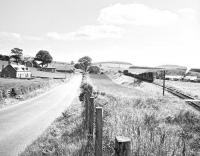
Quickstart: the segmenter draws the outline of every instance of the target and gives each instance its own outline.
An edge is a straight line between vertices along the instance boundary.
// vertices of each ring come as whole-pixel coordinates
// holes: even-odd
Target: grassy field
[[[135,79],[127,76],[121,76],[120,78],[119,74],[114,75],[113,72],[111,75],[110,73],[107,75],[104,74],[100,75],[95,75],[97,74],[90,75],[90,78],[94,81],[91,81],[91,82],[97,90],[104,91],[110,94],[122,96],[126,96],[133,97],[133,96],[138,97],[155,97],[153,96],[160,97],[162,94],[162,89],[159,87],[149,83],[143,82],[142,83],[138,82],[134,83]],[[174,98],[175,97],[168,93],[166,93],[166,96],[172,98]],[[118,78],[118,79],[116,78],[117,76]]]
[[[116,84],[104,75],[90,75],[90,81],[94,86],[98,90],[105,92],[106,96],[99,96],[95,101],[95,106],[102,106],[104,110],[104,119],[103,136],[104,156],[109,156],[114,154],[114,138],[117,136],[125,136],[131,138],[132,153],[136,156],[179,156],[186,155],[184,156],[200,155],[200,146],[199,142],[200,138],[200,117],[198,112],[191,107],[187,105],[181,100],[175,97],[168,95],[163,97],[156,93],[156,88],[152,88],[152,86],[142,83],[141,88],[137,87],[128,88],[122,85]]]
[[[190,95],[200,99],[200,83],[189,82],[173,81],[166,81],[166,85],[168,85],[176,88]]]
[[[33,77],[37,77],[48,78],[65,78],[65,73],[55,72],[56,73],[49,72],[39,71],[38,69],[34,68],[30,68],[30,70],[32,74]]]

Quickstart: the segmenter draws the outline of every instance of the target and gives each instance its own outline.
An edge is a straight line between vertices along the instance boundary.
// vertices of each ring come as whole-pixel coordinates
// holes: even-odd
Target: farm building
[[[39,70],[43,71],[48,72],[54,72],[52,73],[56,72],[56,68],[50,65],[46,66],[48,67],[43,67]]]
[[[183,76],[179,75],[166,75],[165,78],[167,80],[178,81],[183,79]]]
[[[184,77],[184,80],[187,81],[193,81],[194,82],[198,80],[197,76],[188,76]]]
[[[18,78],[31,78],[31,73],[29,69],[23,65],[9,64],[11,65],[7,65],[2,71],[1,76],[3,77]]]
[[[4,68],[10,63],[8,61],[4,61],[0,60],[0,73],[3,69]]]

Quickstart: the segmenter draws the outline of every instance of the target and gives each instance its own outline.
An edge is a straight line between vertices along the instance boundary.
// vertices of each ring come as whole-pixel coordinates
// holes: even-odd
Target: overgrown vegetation
[[[100,95],[95,101],[96,106],[102,106],[104,110],[104,115],[103,122],[104,120],[103,135],[103,144],[104,156],[109,156],[114,154],[114,140],[116,136],[125,136],[131,138],[132,154],[135,156],[143,156],[147,155],[158,156],[193,156],[200,155],[200,146],[199,142],[200,134],[200,117],[196,111],[182,101],[170,95],[163,97],[161,95],[157,96],[156,90],[144,89],[138,91],[138,87],[132,89],[132,97],[131,94],[130,88],[126,88],[117,84],[113,84],[108,78],[100,76],[91,75],[91,80],[97,90],[106,92],[106,95],[102,96]],[[134,89],[136,93],[134,95]]]
[[[170,105],[171,108],[173,105],[169,100],[148,98],[147,99],[135,98],[128,98],[116,97],[112,95],[107,95],[105,96],[100,96],[96,100],[96,106],[102,106],[104,110],[104,118],[103,137],[104,155],[108,156],[114,154],[114,137],[122,135],[131,138],[132,151],[133,155],[139,156],[150,155],[168,156],[169,155],[179,156],[186,155],[200,155],[200,146],[199,142],[200,138],[200,120],[199,116],[193,112],[182,109],[167,110],[166,105]]]

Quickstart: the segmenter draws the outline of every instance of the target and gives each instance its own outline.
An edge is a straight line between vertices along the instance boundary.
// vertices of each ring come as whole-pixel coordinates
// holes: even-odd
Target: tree
[[[19,48],[13,48],[11,51],[10,59],[13,58],[14,58],[14,62],[18,63],[17,64],[22,61],[23,54],[23,50]]]
[[[91,64],[92,60],[89,56],[85,56],[79,59],[77,64],[75,64],[75,68],[80,69],[81,69],[85,72],[87,72],[88,69]]]
[[[36,55],[34,59],[34,60],[39,61],[41,61],[40,66],[41,64],[43,68],[44,65],[47,65],[52,62],[53,59],[49,52],[45,50],[40,50]]]
[[[9,56],[0,54],[0,60],[5,61],[9,61]]]

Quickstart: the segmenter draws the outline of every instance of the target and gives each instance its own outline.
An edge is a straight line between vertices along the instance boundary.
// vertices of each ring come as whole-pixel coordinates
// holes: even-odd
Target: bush
[[[84,101],[84,95],[86,94],[90,96],[92,96],[93,91],[93,87],[89,84],[88,83],[84,83],[79,87],[81,88],[81,92],[79,96],[79,99],[81,102]]]
[[[94,74],[99,74],[100,72],[100,68],[97,66],[90,66],[88,70],[89,73]]]

